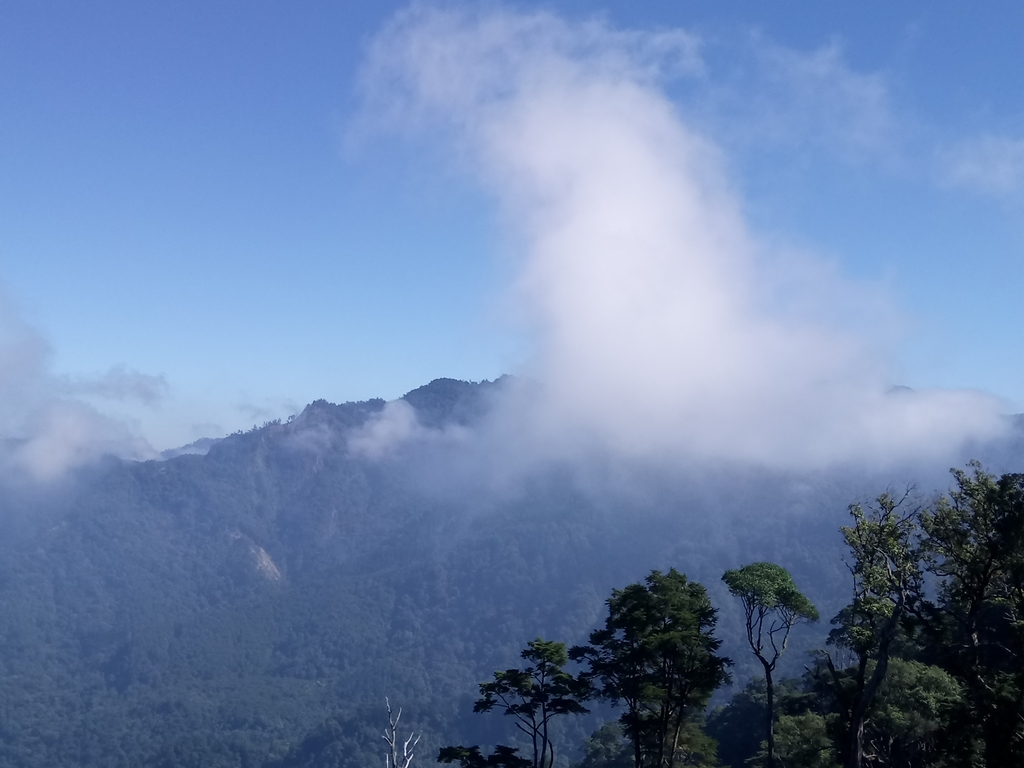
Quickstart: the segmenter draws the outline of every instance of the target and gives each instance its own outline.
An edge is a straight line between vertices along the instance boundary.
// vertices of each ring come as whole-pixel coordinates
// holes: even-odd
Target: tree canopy
[[[713,635],[718,617],[702,585],[689,581],[685,575],[672,568],[667,574],[654,570],[644,581],[613,592],[607,603],[609,612],[603,627],[591,633],[589,645],[573,647],[571,657],[588,665],[584,675],[594,683],[599,697],[624,707],[620,722],[633,747],[635,768],[669,768],[702,760],[706,756],[695,750],[688,727],[694,716],[702,713],[712,693],[728,679],[729,658],[716,654],[722,642]]]
[[[786,649],[791,631],[797,623],[817,621],[819,616],[816,608],[797,588],[789,572],[781,566],[767,562],[757,562],[738,569],[726,571],[723,578],[732,594],[740,599],[744,610],[747,641],[752,651],[763,666],[766,682],[766,765],[770,768],[774,766],[775,745],[774,734],[775,711],[773,674],[779,660]]]

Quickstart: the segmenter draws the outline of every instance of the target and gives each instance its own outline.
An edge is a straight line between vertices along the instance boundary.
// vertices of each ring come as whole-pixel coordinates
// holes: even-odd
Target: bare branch
[[[385,729],[382,737],[389,746],[389,752],[386,756],[386,768],[409,768],[414,756],[414,750],[419,741],[422,734],[411,733],[401,745],[401,752],[399,752],[400,739],[398,735],[398,725],[403,711],[400,707],[396,715],[392,709],[389,699],[385,698],[389,721],[389,729]]]

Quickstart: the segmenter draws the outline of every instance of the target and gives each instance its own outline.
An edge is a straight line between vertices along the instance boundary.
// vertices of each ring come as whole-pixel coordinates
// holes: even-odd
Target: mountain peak
[[[499,389],[511,377],[503,376],[493,381],[483,380],[479,382],[473,382],[447,378],[438,378],[425,385],[412,390],[401,398],[415,409],[420,422],[427,426],[436,427],[451,422],[467,424],[476,420],[489,408],[491,395]]]

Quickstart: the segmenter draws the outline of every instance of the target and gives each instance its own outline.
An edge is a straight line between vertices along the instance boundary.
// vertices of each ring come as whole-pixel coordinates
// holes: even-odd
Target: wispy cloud
[[[848,461],[873,464],[944,455],[968,440],[989,438],[1003,430],[999,401],[977,392],[940,390],[892,393],[884,342],[866,330],[870,318],[838,324],[828,312],[791,310],[849,302],[863,287],[781,257],[749,230],[725,167],[725,154],[713,137],[698,129],[666,94],[663,77],[677,66],[658,66],[669,51],[694,76],[704,77],[699,41],[682,31],[668,47],[664,35],[617,31],[600,22],[573,24],[550,14],[476,9],[457,11],[415,6],[397,16],[372,44],[364,81],[369,112],[380,124],[442,131],[502,204],[524,250],[515,294],[535,332],[536,353],[530,371],[541,383],[533,422],[514,421],[533,456],[566,455],[594,445],[623,456],[743,461],[775,467],[824,466]],[[808,134],[831,131],[836,141],[864,149],[883,143],[890,129],[884,85],[878,79],[850,74],[834,45],[804,57],[776,49],[765,54],[780,97],[765,96],[780,118],[797,112]]]
[[[760,36],[754,36],[749,44],[750,66],[738,87],[732,94],[737,103],[723,117],[739,113],[740,123],[757,132],[761,141],[823,147],[848,159],[891,154],[900,141],[900,128],[887,81],[880,73],[855,71],[847,62],[841,45],[837,41],[810,51],[802,51],[778,45]]]
[[[134,401],[149,406],[157,405],[167,397],[168,385],[165,377],[147,374],[132,370],[123,365],[113,367],[103,375],[93,378],[82,378],[72,379],[66,376],[60,377],[61,387],[67,394],[74,396],[86,396],[123,402]]]
[[[700,40],[682,29],[649,33],[615,30],[598,20],[571,25],[548,13],[520,14],[490,10],[445,13],[418,3],[402,13],[372,42],[362,75],[363,94],[368,106],[362,116],[370,120],[358,128],[421,129],[436,116],[433,106],[442,101],[450,105],[447,115],[453,122],[478,123],[489,106],[498,107],[517,90],[541,88],[548,75],[568,74],[574,61],[586,60],[594,77],[612,76],[626,68],[637,81],[651,82],[665,77],[698,76],[704,71]],[[460,50],[438,42],[456,39],[467,48]],[[421,68],[414,81],[406,75],[410,68]],[[470,16],[475,29],[467,36],[465,27]],[[469,60],[475,67],[465,68]]]
[[[152,406],[162,398],[166,389],[164,379],[117,367],[94,379],[74,379],[52,373],[50,369],[50,348],[44,337],[20,318],[7,297],[0,294],[0,480],[8,481],[26,477],[44,482],[59,477],[68,470],[109,454],[135,459],[154,458],[157,454],[130,424],[103,414],[87,401],[92,399],[133,400]]]
[[[350,453],[372,459],[379,459],[390,454],[397,448],[411,441],[423,437],[426,430],[419,422],[413,407],[403,400],[388,402],[380,412],[371,416],[363,426],[355,430],[346,442]]]
[[[985,135],[961,142],[940,152],[944,180],[953,185],[965,187],[979,192],[997,195],[1013,194],[1024,190],[1024,138],[1001,135]]]

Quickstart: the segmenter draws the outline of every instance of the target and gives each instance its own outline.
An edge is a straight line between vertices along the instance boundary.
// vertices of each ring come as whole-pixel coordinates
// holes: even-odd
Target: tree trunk
[[[766,679],[767,707],[767,757],[766,764],[767,768],[774,768],[775,758],[774,719],[774,695],[772,673],[770,665],[764,663]]]
[[[542,704],[541,711],[541,757],[540,762],[541,768],[546,768],[546,766],[553,766],[553,748],[550,744],[548,730],[548,717],[545,704]],[[552,755],[550,763],[547,763],[549,747],[551,749]]]
[[[639,727],[639,714],[631,708],[630,716],[631,726],[629,731],[634,750],[634,764],[635,768],[642,768],[643,764],[642,742],[642,738]]]
[[[673,730],[671,745],[668,758],[668,768],[674,768],[675,764],[675,756],[678,748],[679,736],[683,723],[683,715],[680,713],[679,717],[677,717]]]
[[[852,710],[849,733],[850,740],[845,768],[861,768],[863,761],[863,733],[866,716],[871,703],[886,674],[889,658],[889,646],[894,635],[896,622],[890,621],[892,628],[886,635],[880,644],[875,668],[860,697]]]

